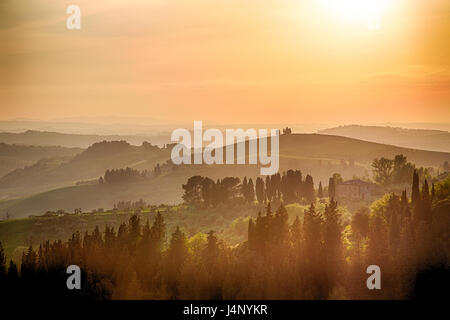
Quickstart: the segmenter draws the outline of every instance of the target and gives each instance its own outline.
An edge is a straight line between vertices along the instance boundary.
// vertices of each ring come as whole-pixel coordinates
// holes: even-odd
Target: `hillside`
[[[34,164],[37,161],[43,158],[62,157],[72,157],[82,152],[84,150],[80,148],[71,148],[51,146],[38,146],[12,145],[0,143],[0,176],[2,176],[13,170]]]
[[[321,130],[318,132],[321,134],[335,135],[375,142],[403,147],[426,150],[450,152],[450,132],[438,130],[414,129],[409,129],[394,127],[350,125]]]
[[[156,163],[165,161],[169,157],[169,153],[168,149],[164,149],[145,143],[140,146],[134,146],[124,141],[117,141],[115,142],[104,142],[96,143],[84,151],[72,158],[68,159],[51,159],[41,160],[30,166],[15,170],[0,178],[0,193],[3,197],[21,196],[33,193],[39,192],[66,185],[72,185],[81,180],[97,179],[104,174],[107,169],[130,167],[141,169],[152,169]]]
[[[244,177],[256,177],[259,173],[258,165],[185,165],[179,166],[165,165],[161,176],[142,180],[136,182],[113,185],[87,185],[66,187],[38,194],[25,198],[0,202],[0,218],[7,212],[14,217],[25,217],[29,215],[39,215],[48,210],[54,210],[63,209],[70,212],[79,207],[85,210],[91,210],[99,207],[110,208],[118,201],[137,200],[142,199],[153,204],[175,204],[181,202],[182,190],[181,186],[190,176],[197,175],[207,176],[215,179],[227,176]],[[370,174],[370,162],[377,157],[387,157],[392,158],[397,154],[403,154],[407,156],[408,160],[420,166],[437,166],[446,160],[450,160],[450,153],[423,151],[403,148],[357,140],[343,137],[312,134],[294,134],[280,136],[280,172],[289,169],[300,169],[305,174],[311,174],[317,187],[320,180],[326,186],[329,176],[338,171],[344,178],[351,179],[354,175],[361,176],[366,176]],[[62,165],[63,169],[71,168],[70,172],[82,171],[84,167],[89,168],[92,162],[96,162],[94,169],[119,168],[135,161],[142,160],[142,147],[134,147],[122,142],[120,150],[110,154],[99,147],[87,150],[66,164]],[[160,159],[162,164],[169,156],[169,150],[156,152],[156,156],[150,162]],[[136,162],[135,168],[142,168],[149,164],[148,160],[143,163]]]
[[[86,148],[95,143],[103,141],[117,141],[124,140],[134,145],[140,145],[145,141],[158,145],[162,145],[167,142],[169,138],[167,134],[162,134],[149,136],[127,135],[98,135],[76,134],[72,134],[46,131],[26,130],[28,131],[18,133],[6,132],[0,132],[0,142],[11,144],[25,145],[44,146],[58,146],[71,147]]]
[[[450,152],[441,152],[420,150],[409,148],[398,147],[386,144],[376,143],[345,137],[316,134],[292,134],[280,136],[280,154],[284,156],[314,158],[351,160],[367,164],[371,163],[374,158],[385,157],[392,158],[398,154],[403,154],[412,162],[420,166],[438,166],[450,159]]]

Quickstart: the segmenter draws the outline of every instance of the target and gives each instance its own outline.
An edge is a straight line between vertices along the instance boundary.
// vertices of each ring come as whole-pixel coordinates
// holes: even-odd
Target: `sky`
[[[445,0],[147,0],[1,0],[0,8],[0,120],[23,118],[47,120],[58,118],[97,117],[141,117],[146,119],[180,121],[200,120],[225,123],[297,123],[450,122],[450,2]],[[81,30],[67,30],[66,24],[68,4],[77,4],[81,9]]]

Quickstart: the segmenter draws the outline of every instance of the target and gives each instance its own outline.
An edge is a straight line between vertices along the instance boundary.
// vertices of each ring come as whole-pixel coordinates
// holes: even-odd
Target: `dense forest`
[[[232,247],[217,237],[215,231],[189,238],[179,227],[168,236],[163,215],[157,213],[152,221],[142,221],[137,213],[116,230],[108,225],[103,231],[98,228],[88,233],[75,232],[70,239],[43,243],[37,248],[30,247],[23,255],[20,267],[11,261],[7,262],[0,246],[0,278],[2,294],[10,298],[27,295],[34,298],[61,298],[71,296],[83,299],[347,299],[401,299],[417,297],[417,283],[424,271],[435,267],[448,275],[448,214],[450,206],[450,178],[440,182],[430,189],[427,180],[419,188],[419,177],[415,171],[410,200],[405,190],[401,195],[388,194],[374,203],[370,209],[364,208],[355,213],[348,225],[343,225],[335,199],[328,199],[323,210],[318,210],[313,203],[304,213],[303,219],[297,218],[289,225],[283,201],[275,209],[269,200],[264,212],[259,212],[256,219],[249,219],[247,241]],[[73,264],[79,265],[82,271],[82,290],[71,290],[66,289],[66,267]],[[366,268],[370,265],[379,265],[382,273],[382,290],[368,290],[366,286]]]

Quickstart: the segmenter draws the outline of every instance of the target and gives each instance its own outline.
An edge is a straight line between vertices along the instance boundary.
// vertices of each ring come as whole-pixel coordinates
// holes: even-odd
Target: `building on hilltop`
[[[292,129],[288,127],[284,128],[283,129],[283,134],[288,135],[288,134],[292,134]]]
[[[376,189],[376,184],[368,182],[358,179],[353,179],[355,180],[350,180],[340,183],[336,185],[336,198],[341,199],[364,200],[370,199],[373,193]]]

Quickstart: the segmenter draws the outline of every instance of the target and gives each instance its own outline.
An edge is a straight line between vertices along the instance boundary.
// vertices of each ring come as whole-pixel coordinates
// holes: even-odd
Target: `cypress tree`
[[[253,203],[254,202],[255,194],[254,185],[252,179],[250,178],[248,182],[247,189],[247,200],[249,203]]]
[[[412,192],[411,197],[412,205],[415,206],[420,199],[419,182],[419,178],[418,174],[416,170],[415,169],[413,175]]]
[[[264,181],[261,179],[263,178],[258,177],[256,181],[256,196],[259,203],[261,204],[263,203],[265,199],[264,194]]]
[[[247,177],[245,176],[242,183],[241,189],[241,193],[244,198],[247,199],[247,188],[248,186]]]
[[[329,180],[328,193],[329,198],[335,198],[336,194],[335,193],[336,187],[335,183],[335,179],[331,177]]]
[[[308,203],[314,203],[316,199],[315,200],[315,195],[314,184],[312,176],[308,175],[307,174],[304,185],[305,194],[305,198]]]
[[[422,188],[421,205],[420,204],[421,210],[421,216],[423,220],[427,222],[431,222],[431,200],[429,190],[429,186],[427,180],[425,180],[425,181]]]
[[[318,192],[318,196],[319,198],[323,198],[323,190],[322,185],[320,180],[319,185]]]

